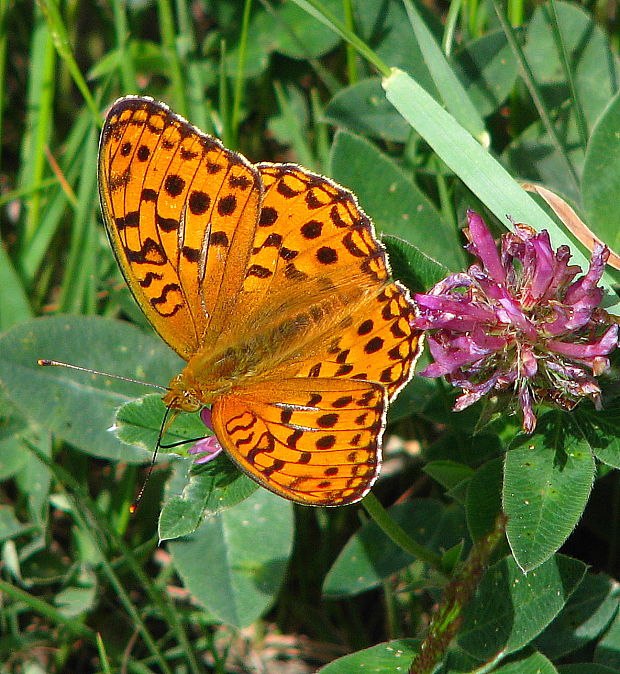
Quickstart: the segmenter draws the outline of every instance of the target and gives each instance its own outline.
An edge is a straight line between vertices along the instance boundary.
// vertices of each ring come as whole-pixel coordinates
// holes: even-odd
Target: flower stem
[[[420,647],[420,650],[410,665],[409,674],[430,674],[434,669],[436,664],[443,656],[447,648],[459,629],[464,608],[474,594],[489,559],[497,545],[504,535],[507,518],[502,511],[498,516],[491,531],[475,543],[467,559],[456,573],[450,583],[446,586],[443,600],[433,615],[427,635]]]
[[[442,572],[441,565],[441,556],[426,548],[409,536],[405,530],[397,523],[393,519],[372,492],[369,492],[363,500],[362,504],[371,518],[390,539],[397,545],[418,559],[427,563],[434,567],[438,571]]]

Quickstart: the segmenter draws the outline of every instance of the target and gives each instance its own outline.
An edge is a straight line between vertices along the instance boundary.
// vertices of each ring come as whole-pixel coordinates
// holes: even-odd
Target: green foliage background
[[[153,334],[124,286],[101,225],[96,184],[97,141],[104,111],[119,95],[150,94],[254,161],[296,161],[354,190],[389,250],[394,273],[415,292],[425,290],[445,274],[468,264],[459,230],[467,207],[482,212],[498,234],[513,219],[550,230],[554,244],[571,243],[575,262],[585,267],[588,256],[540,204],[522,190],[515,180],[537,181],[562,195],[607,245],[619,250],[620,123],[617,3],[612,1],[532,3],[466,0],[416,5],[409,0],[204,0],[16,2],[0,1],[0,438],[0,661],[3,671],[98,672],[379,672],[410,671],[592,674],[620,671],[620,620],[618,616],[620,423],[616,364],[606,379],[603,412],[583,403],[572,415],[548,409],[532,437],[519,436],[519,419],[478,407],[452,414],[453,394],[441,383],[415,377],[390,410],[385,467],[373,500],[363,508],[319,509],[294,507],[239,475],[224,457],[199,469],[185,458],[161,455],[135,518],[128,515],[165,411],[157,397],[136,384],[59,368],[39,368],[36,359],[51,358],[164,386],[183,363]],[[445,606],[453,582],[471,588],[473,599],[454,604],[456,636],[446,623],[435,640],[427,634],[434,603]],[[505,539],[485,549],[485,575],[467,574],[472,547],[492,531],[501,508],[509,515]],[[202,425],[183,418],[171,430],[172,440],[196,437]],[[604,276],[607,308],[618,315],[614,271]],[[433,662],[412,664],[424,638]]]

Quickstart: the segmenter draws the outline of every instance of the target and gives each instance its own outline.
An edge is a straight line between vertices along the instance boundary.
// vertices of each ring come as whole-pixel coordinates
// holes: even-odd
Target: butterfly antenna
[[[205,439],[210,436],[203,435],[199,437],[181,440],[170,444],[164,444],[162,443],[158,446],[163,449],[170,449],[187,444],[191,443],[195,443]]]
[[[170,417],[171,407],[167,407],[160,428],[157,441],[154,449],[153,454],[146,476],[136,497],[133,501],[129,508],[130,514],[134,514],[142,497],[153,470],[160,447],[165,447],[161,443],[162,438],[167,429],[174,420],[180,411],[176,409]]]
[[[103,372],[96,370],[75,365],[59,361],[46,359],[38,359],[37,364],[40,366],[57,366],[97,375],[111,378],[154,388],[164,391],[168,391],[169,390],[165,387],[131,378],[113,374]]]

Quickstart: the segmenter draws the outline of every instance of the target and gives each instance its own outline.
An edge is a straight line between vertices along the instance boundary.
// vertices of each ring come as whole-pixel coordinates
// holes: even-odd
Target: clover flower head
[[[188,450],[188,453],[197,457],[193,460],[195,464],[202,464],[210,462],[218,456],[224,450],[214,434],[213,435],[200,439],[195,445]],[[200,413],[201,420],[212,432],[211,410],[205,406]]]
[[[452,274],[435,285],[428,293],[414,296],[420,312],[412,327],[427,331],[427,339],[434,362],[419,374],[428,377],[445,376],[452,385],[463,389],[453,409],[462,410],[488,394],[513,388],[522,409],[524,431],[534,432],[537,420],[532,407],[537,400],[551,401],[565,409],[572,409],[582,397],[589,397],[600,408],[600,388],[595,378],[609,367],[608,356],[618,343],[618,326],[600,306],[604,291],[597,286],[610,250],[598,243],[592,254],[589,270],[577,279],[581,267],[568,264],[571,254],[568,246],[561,246],[554,252],[547,231],[535,232],[530,226],[514,223],[514,231],[502,235],[499,249],[481,216],[468,210],[468,250],[479,259],[466,272]]]

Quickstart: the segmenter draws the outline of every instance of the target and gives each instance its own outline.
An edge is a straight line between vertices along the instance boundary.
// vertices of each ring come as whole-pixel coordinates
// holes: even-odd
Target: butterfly
[[[309,505],[335,506],[353,503],[367,495],[381,467],[381,442],[388,403],[410,379],[421,348],[421,333],[410,328],[416,312],[405,287],[391,279],[385,251],[375,235],[372,223],[349,190],[316,173],[290,163],[252,163],[150,97],[129,96],[117,100],[109,111],[101,134],[98,164],[100,197],[104,221],[115,256],[133,296],[158,335],[188,363],[170,383],[164,402],[171,408],[193,412],[211,404],[213,432],[234,463],[263,486],[288,500]]]

